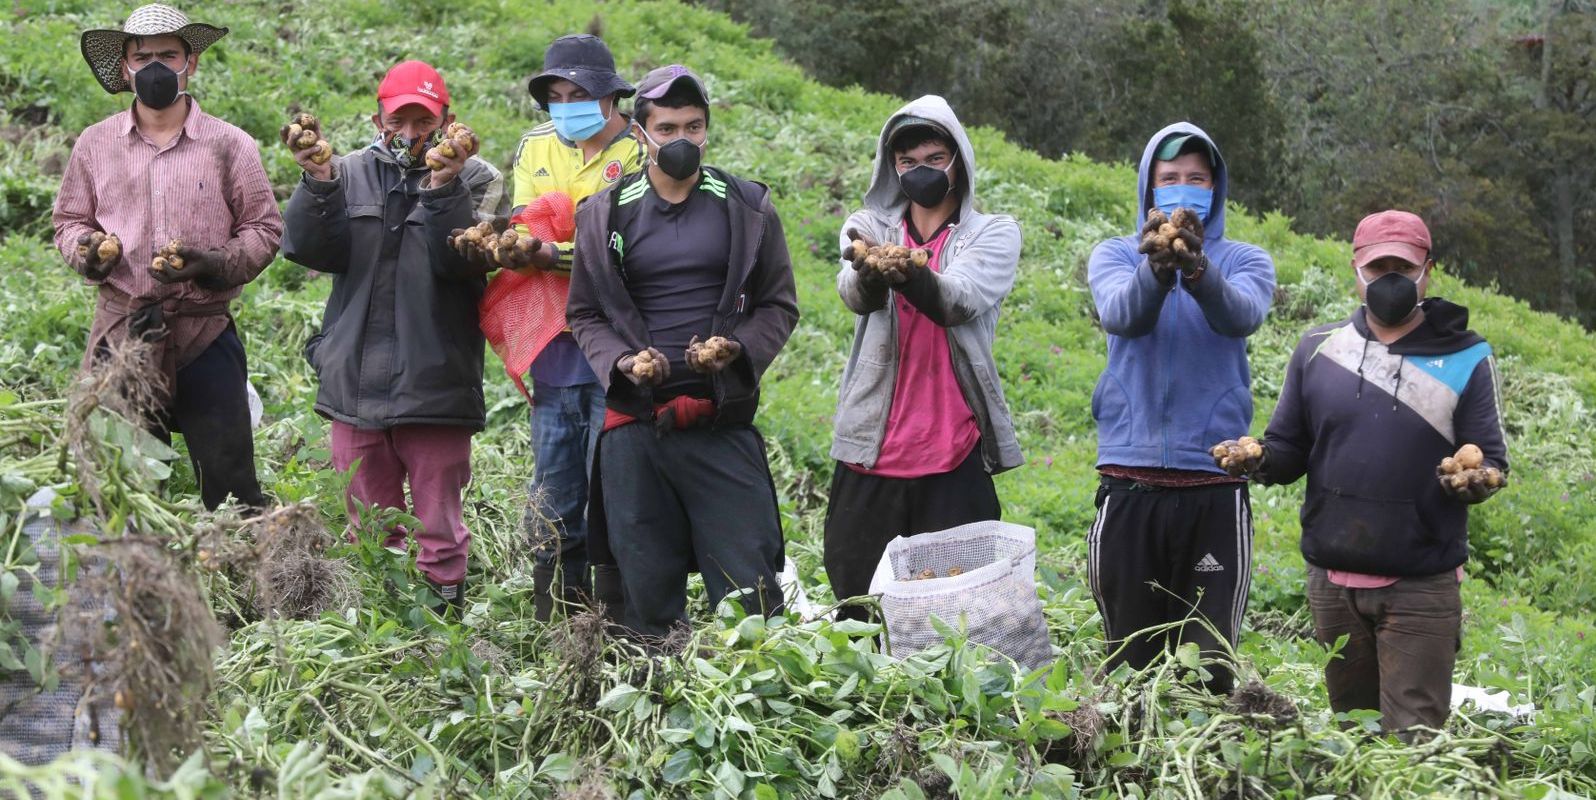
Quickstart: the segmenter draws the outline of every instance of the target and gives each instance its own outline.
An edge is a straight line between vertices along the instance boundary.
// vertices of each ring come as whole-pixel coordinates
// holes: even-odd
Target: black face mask
[[[1400,325],[1408,320],[1416,309],[1419,300],[1417,283],[1402,275],[1392,272],[1382,276],[1366,285],[1366,304],[1370,313],[1383,324],[1393,327]]]
[[[899,175],[900,186],[904,193],[914,204],[927,208],[935,207],[944,200],[951,190],[951,185],[946,171],[922,164],[915,167]]]
[[[157,61],[149,64],[134,73],[133,80],[136,97],[141,104],[153,110],[159,110],[170,106],[180,97],[179,74],[163,63]]]
[[[676,180],[686,180],[700,169],[702,151],[701,147],[684,138],[679,138],[659,147],[655,161],[665,174]]]

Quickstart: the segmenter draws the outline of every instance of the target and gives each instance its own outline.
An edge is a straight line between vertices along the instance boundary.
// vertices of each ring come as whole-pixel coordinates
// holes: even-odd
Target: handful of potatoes
[[[292,117],[290,123],[283,128],[280,133],[283,142],[295,153],[309,149],[314,149],[309,160],[318,165],[326,164],[334,154],[331,145],[321,137],[317,118],[310,114],[301,112]]]
[[[176,271],[182,271],[185,267],[185,260],[177,253],[182,246],[182,241],[179,237],[171,240],[158,250],[151,263],[151,270],[159,272]]]
[[[463,230],[458,234],[449,238],[448,243],[468,258],[472,251],[478,252],[490,263],[497,267],[512,269],[522,268],[530,263],[532,255],[544,245],[538,237],[519,233],[511,226],[499,232],[492,222],[485,221]]]
[[[1197,231],[1200,223],[1196,214],[1188,208],[1177,208],[1171,216],[1166,216],[1160,209],[1149,210],[1143,238],[1137,252],[1151,256],[1187,256],[1191,251],[1187,241],[1180,236],[1182,230]]]
[[[1210,454],[1220,468],[1233,475],[1242,475],[1255,471],[1261,466],[1265,453],[1262,443],[1250,436],[1243,436],[1236,440],[1227,440],[1211,448]]]
[[[1454,455],[1442,459],[1437,469],[1437,474],[1444,483],[1456,492],[1482,487],[1488,490],[1495,490],[1505,485],[1506,479],[1502,472],[1496,468],[1483,466],[1484,460],[1483,453],[1479,447],[1473,444],[1464,444]]]
[[[442,140],[427,152],[425,157],[427,166],[434,171],[443,169],[445,164],[443,159],[452,159],[462,155],[468,157],[476,154],[480,147],[480,139],[469,127],[458,122],[449,125]]]
[[[97,231],[89,234],[87,241],[82,241],[77,247],[77,253],[80,259],[86,262],[92,252],[100,264],[109,264],[120,258],[122,250],[119,238],[116,234],[107,234]]]
[[[712,336],[701,342],[696,342],[690,346],[691,356],[700,367],[711,367],[723,361],[727,361],[735,356],[736,352],[730,340],[720,336]]]
[[[855,239],[850,245],[847,259],[856,262],[863,261],[866,267],[872,269],[889,278],[895,276],[902,277],[907,275],[911,267],[925,267],[929,260],[929,251],[922,248],[911,248],[897,244],[870,245],[862,239]]]
[[[633,357],[631,369],[633,376],[643,380],[652,380],[659,371],[659,365],[652,350],[644,349]]]

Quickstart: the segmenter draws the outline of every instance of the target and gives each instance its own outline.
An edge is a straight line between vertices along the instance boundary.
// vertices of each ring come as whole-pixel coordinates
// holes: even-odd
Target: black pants
[[[838,462],[832,482],[824,534],[824,563],[833,592],[838,599],[865,595],[887,545],[893,538],[938,531],[972,522],[1001,519],[1001,510],[992,477],[985,469],[978,445],[960,465],[950,472],[912,479],[887,478],[860,473]],[[849,606],[838,609],[839,619],[868,619],[868,613],[861,608]]]
[[[193,361],[177,371],[173,396],[158,419],[154,434],[170,443],[170,432],[182,432],[191,458],[204,505],[215,510],[230,494],[246,507],[263,508],[267,503],[259,485],[254,462],[253,439],[246,392],[247,374],[245,351],[232,324]]]
[[[605,433],[599,456],[608,545],[619,567],[625,594],[625,623],[633,632],[652,637],[666,636],[675,624],[685,621],[687,578],[695,566],[703,575],[709,603],[713,606],[734,590],[752,588],[756,594],[740,599],[746,612],[772,614],[780,610],[784,600],[776,576],[784,553],[778,506],[761,437],[753,427],[679,429],[656,435],[654,426],[637,422]]]
[[[1250,582],[1252,537],[1250,503],[1245,483],[1163,490],[1105,476],[1096,497],[1097,517],[1088,539],[1090,584],[1103,619],[1109,652],[1123,648],[1107,665],[1108,670],[1124,662],[1138,669],[1147,665],[1165,649],[1194,641],[1207,657],[1222,653],[1214,633],[1195,619],[1200,616],[1233,648],[1243,619]],[[1234,681],[1229,669],[1214,670],[1208,689],[1228,693]],[[1138,630],[1193,617],[1177,631],[1137,636]]]

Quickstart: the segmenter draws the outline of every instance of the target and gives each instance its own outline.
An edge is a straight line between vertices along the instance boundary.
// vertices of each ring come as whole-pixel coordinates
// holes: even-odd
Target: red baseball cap
[[[391,68],[380,83],[378,91],[379,103],[384,113],[391,113],[404,105],[417,104],[423,106],[436,115],[441,116],[445,106],[449,105],[450,98],[442,76],[431,66],[425,62],[412,60],[403,62]]]
[[[1422,265],[1428,260],[1431,247],[1431,236],[1423,220],[1415,214],[1398,210],[1388,210],[1366,216],[1358,225],[1353,238],[1354,266],[1359,269],[1378,259],[1393,256],[1415,265]]]

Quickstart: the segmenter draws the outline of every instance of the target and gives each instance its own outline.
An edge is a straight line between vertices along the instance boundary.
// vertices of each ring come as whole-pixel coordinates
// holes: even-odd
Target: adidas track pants
[[[1109,670],[1124,662],[1138,669],[1150,663],[1164,649],[1185,642],[1196,642],[1206,657],[1222,654],[1215,632],[1233,647],[1242,624],[1250,581],[1252,534],[1250,503],[1245,483],[1184,488],[1160,488],[1104,476],[1096,496],[1097,516],[1088,538],[1089,580],[1102,617],[1111,658],[1105,668]],[[1208,689],[1221,694],[1230,691],[1234,679],[1227,669],[1212,669]],[[1136,635],[1143,629],[1190,618],[1180,629],[1164,633]],[[1213,631],[1196,620],[1204,617]]]

